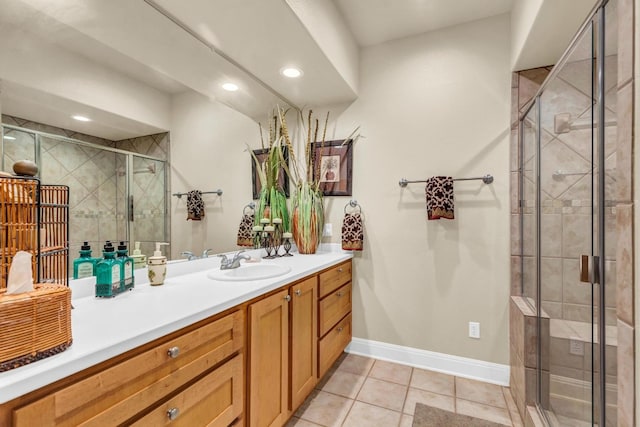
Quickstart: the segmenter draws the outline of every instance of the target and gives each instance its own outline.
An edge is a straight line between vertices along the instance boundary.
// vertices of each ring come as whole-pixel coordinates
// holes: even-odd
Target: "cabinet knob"
[[[176,419],[179,415],[179,413],[180,413],[178,408],[170,408],[167,412],[167,416],[170,421],[172,421]]]
[[[337,330],[337,332],[342,332],[344,328],[342,327],[338,327]]]
[[[284,298],[284,301],[285,299],[288,303],[291,299],[291,296],[290,295],[286,295]]]
[[[343,296],[343,292],[342,291],[339,291],[335,294],[339,297],[342,297]]]
[[[300,289],[296,289],[298,290],[295,290],[295,294],[296,296],[300,296],[302,293]]]
[[[341,273],[343,272],[343,268],[341,266],[339,269],[338,267],[338,272]]]
[[[170,358],[177,358],[180,352],[180,351],[179,347],[175,346],[168,349],[167,353]]]

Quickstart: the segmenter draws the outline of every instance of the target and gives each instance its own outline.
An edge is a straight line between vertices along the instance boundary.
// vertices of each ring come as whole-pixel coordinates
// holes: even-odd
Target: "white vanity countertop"
[[[135,290],[108,299],[100,299],[93,296],[95,278],[72,282],[73,297],[72,324],[73,344],[62,353],[0,374],[0,404],[37,389],[147,343],[287,284],[351,258],[351,252],[342,252],[333,245],[327,245],[313,255],[296,255],[260,262],[291,266],[291,272],[275,278],[242,282],[229,282],[215,281],[207,278],[207,271],[218,267],[220,260],[214,257],[201,260],[168,264],[168,276],[163,286],[150,286],[141,273],[146,273],[146,269],[137,270]]]

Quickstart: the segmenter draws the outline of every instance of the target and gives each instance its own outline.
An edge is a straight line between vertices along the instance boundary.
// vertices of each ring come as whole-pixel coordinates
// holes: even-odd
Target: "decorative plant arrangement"
[[[252,153],[262,186],[256,209],[256,225],[253,230],[258,232],[261,227],[266,231],[266,221],[260,221],[264,218],[282,218],[282,227],[285,232],[291,231],[300,254],[314,254],[320,242],[324,223],[323,191],[320,187],[322,162],[317,159],[317,149],[324,147],[329,115],[326,116],[320,139],[320,126],[318,118],[314,120],[310,109],[306,119],[298,109],[299,126],[298,133],[304,136],[304,156],[297,157],[287,123],[286,115],[289,111],[277,106],[275,113],[270,121],[268,136],[268,155],[263,163]],[[288,215],[285,196],[278,184],[280,170],[284,170],[294,187],[291,204],[291,224]],[[287,151],[291,165],[290,167],[284,157]],[[350,141],[357,128],[345,142]],[[261,126],[261,137],[264,145],[263,131]],[[329,165],[325,163],[325,169],[331,169]],[[324,170],[325,175],[329,172]]]

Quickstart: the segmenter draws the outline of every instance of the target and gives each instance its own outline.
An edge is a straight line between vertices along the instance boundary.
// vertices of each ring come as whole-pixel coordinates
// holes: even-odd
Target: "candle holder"
[[[290,252],[292,245],[290,239],[290,237],[286,236],[288,237],[284,237],[284,241],[283,245],[285,252],[286,253],[280,256],[284,257],[289,257],[294,255],[290,253]]]
[[[278,254],[282,241],[282,224],[280,223],[274,223],[273,241],[274,251],[274,259],[275,257],[279,257],[282,256]]]
[[[262,234],[262,248],[264,248],[267,254],[268,255],[264,258],[270,258],[271,252],[271,250],[269,240],[270,240],[268,231],[267,233],[265,230]]]

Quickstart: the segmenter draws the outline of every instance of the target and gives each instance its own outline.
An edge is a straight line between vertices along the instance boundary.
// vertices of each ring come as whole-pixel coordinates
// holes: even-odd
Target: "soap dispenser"
[[[134,262],[132,258],[128,256],[127,246],[124,241],[120,241],[120,243],[117,249],[118,260],[121,264],[121,291],[132,290],[134,287],[134,276],[133,272],[134,266]]]
[[[121,263],[116,258],[116,254],[115,249],[110,241],[107,241],[104,246],[103,251],[104,258],[96,264],[96,297],[113,297],[121,292]]]
[[[167,261],[166,256],[162,256],[161,246],[168,245],[170,243],[160,242],[156,242],[156,248],[154,252],[153,256],[148,258],[148,277],[151,285],[153,286],[162,285],[166,276],[166,265]]]
[[[131,258],[133,259],[134,265],[134,269],[142,268],[146,266],[147,260],[147,259],[145,255],[141,253],[140,246],[140,242],[138,241],[136,242],[135,243],[135,247],[132,253]]]
[[[80,256],[74,260],[73,265],[73,279],[79,279],[94,276],[96,273],[95,269],[98,259],[92,257],[91,246],[85,241],[81,247],[79,252]]]

